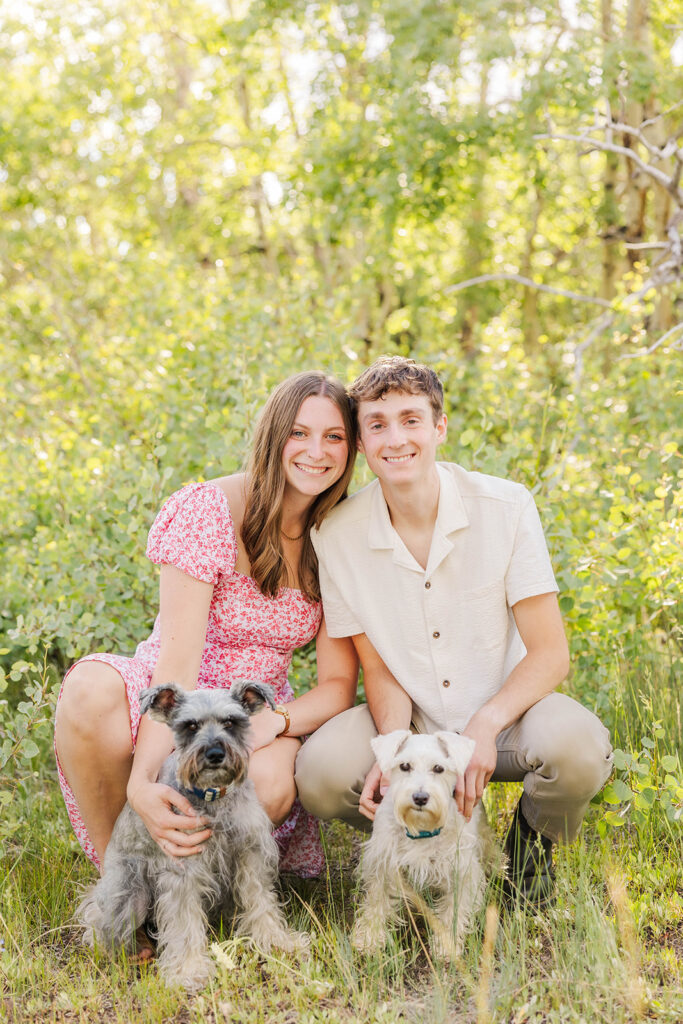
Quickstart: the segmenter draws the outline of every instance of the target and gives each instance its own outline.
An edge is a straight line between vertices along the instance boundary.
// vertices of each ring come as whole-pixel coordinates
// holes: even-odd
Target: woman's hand
[[[247,742],[252,753],[257,750],[270,744],[286,729],[286,722],[284,716],[273,711],[269,708],[263,708],[250,718],[248,738]]]
[[[133,794],[128,796],[129,803],[140,817],[151,836],[165,853],[178,857],[183,857],[201,853],[203,849],[202,845],[211,835],[211,829],[205,826],[210,822],[198,813],[187,799],[171,787],[159,783],[143,782],[138,786]],[[173,811],[173,807],[177,808],[179,815]]]

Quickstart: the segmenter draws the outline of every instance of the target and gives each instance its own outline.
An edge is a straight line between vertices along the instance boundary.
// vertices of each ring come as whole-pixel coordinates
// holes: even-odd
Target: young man
[[[366,370],[349,389],[356,406],[361,448],[377,480],[332,510],[312,539],[318,556],[327,631],[334,637],[352,636],[363,666],[367,703],[327,721],[304,745],[298,756],[296,778],[300,799],[307,809],[325,820],[335,816],[366,829],[381,797],[382,781],[369,745],[373,735],[411,727],[417,731],[456,730],[477,742],[472,760],[453,797],[467,819],[490,779],[525,783],[506,843],[511,863],[509,891],[539,905],[551,897],[553,882],[551,843],[574,839],[590,800],[611,773],[611,749],[607,732],[595,716],[569,697],[553,692],[569,671],[568,649],[556,596],[557,590],[538,514],[529,491],[518,484],[436,461],[437,450],[446,435],[442,385],[433,370],[400,357],[385,357]]]

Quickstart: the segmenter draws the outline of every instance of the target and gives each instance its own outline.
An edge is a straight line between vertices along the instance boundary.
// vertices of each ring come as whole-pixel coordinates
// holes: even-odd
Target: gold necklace
[[[292,537],[285,533],[285,531],[281,529],[280,531],[282,536],[283,536],[288,540],[294,542],[299,540],[303,538],[305,531],[298,536]]]

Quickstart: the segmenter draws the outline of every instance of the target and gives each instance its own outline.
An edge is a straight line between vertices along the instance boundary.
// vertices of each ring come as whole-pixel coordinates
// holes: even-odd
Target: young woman
[[[159,768],[173,746],[168,727],[140,718],[139,693],[146,687],[172,681],[186,688],[230,686],[235,679],[259,680],[274,686],[279,711],[264,709],[253,718],[250,775],[274,826],[281,853],[281,868],[305,875],[319,874],[323,861],[315,822],[295,799],[294,762],[303,737],[354,703],[358,664],[350,641],[329,639],[322,617],[316,559],[308,534],[346,494],[356,451],[354,418],[342,385],[319,372],[305,372],[283,381],[269,397],[257,425],[248,472],[186,486],[167,499],[149,533],[147,556],[160,567],[160,611],[150,637],[139,645],[133,658],[107,654],[89,654],[70,669],[65,678],[57,710],[55,739],[60,781],[73,828],[88,857],[99,867],[117,817],[127,798],[161,848],[176,857],[198,855],[210,833],[184,796],[156,782]],[[317,636],[318,685],[295,700],[287,677],[292,651]]]

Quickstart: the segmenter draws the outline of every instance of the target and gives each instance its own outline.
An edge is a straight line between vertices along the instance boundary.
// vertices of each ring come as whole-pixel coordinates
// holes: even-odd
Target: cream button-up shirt
[[[463,729],[474,713],[500,689],[510,672],[526,653],[511,610],[518,600],[558,590],[536,506],[528,490],[515,482],[465,470],[456,464],[437,463],[440,485],[438,511],[426,568],[420,566],[393,527],[378,480],[338,505],[311,536],[319,561],[320,580],[326,624],[332,638],[365,633],[386,665],[413,701],[414,715],[424,729]]]

